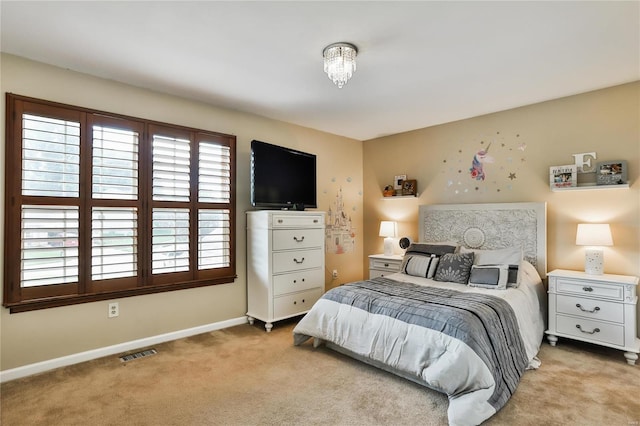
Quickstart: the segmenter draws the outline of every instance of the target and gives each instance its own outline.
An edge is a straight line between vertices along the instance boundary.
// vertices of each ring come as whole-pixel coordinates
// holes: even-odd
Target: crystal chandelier
[[[344,86],[356,70],[356,64],[357,48],[353,44],[342,42],[334,43],[324,48],[323,52],[324,62],[324,71],[333,82],[340,88]]]

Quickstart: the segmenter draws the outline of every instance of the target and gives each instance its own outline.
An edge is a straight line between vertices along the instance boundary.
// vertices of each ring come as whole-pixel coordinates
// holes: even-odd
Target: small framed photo
[[[417,182],[414,178],[410,180],[403,180],[402,183],[402,195],[414,195],[414,197],[417,193]]]
[[[577,166],[574,164],[570,165],[554,166],[550,167],[550,186],[553,188],[568,188],[577,186]]]
[[[394,189],[399,190],[403,189],[402,188],[402,182],[407,179],[407,175],[396,175],[394,178]]]
[[[596,166],[596,181],[597,185],[606,185],[627,184],[627,162],[624,160],[615,160],[617,161],[598,162]]]

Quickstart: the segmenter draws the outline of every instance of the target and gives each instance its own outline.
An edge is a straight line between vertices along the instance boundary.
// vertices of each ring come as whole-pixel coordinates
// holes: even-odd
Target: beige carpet
[[[113,356],[6,383],[1,386],[1,422],[3,426],[26,425],[415,425],[445,425],[448,402],[445,396],[350,359],[325,348],[313,349],[310,342],[298,348],[293,346],[291,334],[294,322],[277,323],[269,335],[259,323],[253,326],[244,325],[155,346],[158,354],[124,363]],[[495,425],[640,425],[640,366],[628,366],[621,352],[562,340],[556,349],[544,342],[540,355],[543,364],[539,370],[526,372],[515,394],[505,407],[485,424]]]

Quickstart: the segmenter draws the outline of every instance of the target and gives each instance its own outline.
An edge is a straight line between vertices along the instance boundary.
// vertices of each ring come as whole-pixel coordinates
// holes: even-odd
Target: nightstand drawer
[[[582,340],[594,342],[601,342],[620,346],[624,346],[624,326],[606,323],[604,322],[572,317],[561,315],[557,315],[556,319],[556,323],[558,333],[576,337]]]
[[[620,323],[624,323],[624,314],[623,305],[615,302],[564,295],[557,295],[557,305],[556,309],[559,314],[568,314],[596,320],[610,321]]]
[[[370,269],[374,269],[384,271],[395,272],[399,272],[401,267],[402,262],[401,260],[389,259],[370,258],[369,267]]]
[[[563,293],[594,297],[620,301],[623,301],[623,286],[619,285],[602,283],[593,281],[564,278],[557,278],[557,286],[556,291],[559,293]]]

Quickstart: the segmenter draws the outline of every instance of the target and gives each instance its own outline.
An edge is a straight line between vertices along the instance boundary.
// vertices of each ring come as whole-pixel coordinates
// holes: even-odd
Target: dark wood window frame
[[[236,136],[153,121],[6,93],[6,119],[4,305],[11,313],[234,282],[236,276],[235,240],[236,236]],[[33,115],[79,125],[79,131],[72,129],[71,154],[63,153],[74,162],[66,173],[68,163],[58,177],[56,160],[46,164],[39,159],[29,162],[29,155],[55,156],[43,148],[39,151],[22,147],[29,143],[23,126]],[[127,154],[135,159],[135,169],[127,170],[128,176],[111,185],[97,170],[96,129],[106,127],[135,134],[136,142]],[[73,223],[72,231],[53,236],[42,231],[43,238],[28,239],[25,235],[38,236],[33,230],[28,235],[29,214],[36,214],[35,227],[46,222],[51,212],[70,211],[76,216],[65,223]],[[112,219],[107,228],[118,222],[120,216],[131,216],[133,211],[136,220],[127,219],[119,239],[103,242],[96,217],[102,213]],[[163,172],[162,167],[173,166],[173,157],[162,152],[162,143],[171,152],[171,137],[185,148],[174,157],[185,163],[185,172]],[[74,189],[59,197],[48,188],[39,192],[38,185],[47,185],[49,175]],[[36,265],[39,271],[30,282],[26,277],[32,256],[44,258],[43,252],[55,252],[47,265]],[[119,244],[119,256],[102,256],[102,244]],[[65,271],[60,282],[52,282],[47,276],[48,268]],[[118,258],[110,273],[101,274],[100,266],[109,266],[110,258]],[[100,191],[92,189],[104,178],[105,194],[97,195]],[[181,219],[162,219],[162,213],[175,214]],[[124,195],[118,194],[120,181],[126,182],[122,189]],[[65,139],[57,134],[43,138]],[[109,154],[111,140],[104,151]]]

